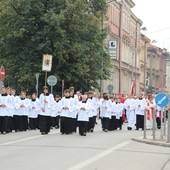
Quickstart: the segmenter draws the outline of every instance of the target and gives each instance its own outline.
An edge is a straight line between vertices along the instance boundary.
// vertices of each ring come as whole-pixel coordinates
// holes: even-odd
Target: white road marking
[[[86,160],[66,170],[78,170],[82,168],[87,166],[92,163],[110,154],[116,150],[121,148],[129,144],[130,142],[131,141],[128,141],[124,142],[108,149],[98,154],[97,155]]]
[[[25,141],[26,141],[38,138],[44,137],[47,135],[38,135],[36,136],[30,137],[18,140],[8,142],[0,144],[0,146],[4,146],[18,143]],[[56,132],[50,132],[49,135],[52,134],[57,134],[60,132],[58,131]]]

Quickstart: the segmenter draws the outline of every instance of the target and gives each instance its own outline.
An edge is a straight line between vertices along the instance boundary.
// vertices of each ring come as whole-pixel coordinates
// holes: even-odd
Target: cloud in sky
[[[142,33],[144,33],[147,36],[152,40],[156,40],[159,42],[154,45],[161,47],[162,48],[167,48],[170,52],[170,18],[169,20],[170,12],[170,0],[134,0],[132,1],[136,4],[135,6],[132,10],[137,17],[143,21],[143,26],[146,27],[147,27],[147,31]]]

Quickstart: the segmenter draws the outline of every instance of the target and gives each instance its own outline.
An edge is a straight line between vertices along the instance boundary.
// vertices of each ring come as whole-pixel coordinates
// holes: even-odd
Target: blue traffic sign
[[[169,103],[169,98],[167,94],[163,93],[158,93],[160,94],[157,94],[155,99],[156,105],[162,108],[168,105]]]

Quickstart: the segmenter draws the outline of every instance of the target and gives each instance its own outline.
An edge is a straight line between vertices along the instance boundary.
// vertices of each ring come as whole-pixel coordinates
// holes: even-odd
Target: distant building
[[[170,94],[170,54],[168,53],[167,52],[166,59],[166,92]]]
[[[104,27],[108,32],[108,36],[106,42],[109,48],[109,53],[112,61],[113,67],[111,71],[111,75],[109,80],[103,81],[101,84],[101,88],[102,92],[108,92],[108,85],[113,85],[113,93],[130,93],[132,84],[135,80],[136,87],[135,85],[135,93],[138,93],[140,89],[140,64],[139,60],[140,56],[140,41],[142,21],[135,16],[131,9],[135,6],[134,2],[131,0],[125,0],[118,3],[116,2],[112,2],[108,4],[108,12],[107,14],[109,19],[104,22]],[[111,41],[116,44],[116,48],[111,48],[113,47],[109,45]]]
[[[101,91],[101,95],[103,92],[107,92],[110,94],[114,94],[119,93],[126,94],[131,92],[133,86],[134,93],[137,94],[142,91],[145,92],[154,92],[156,93],[160,91],[164,92],[168,90],[168,88],[170,92],[170,77],[166,76],[167,69],[168,67],[170,72],[170,60],[168,63],[166,68],[166,59],[169,54],[165,50],[150,44],[150,39],[141,33],[142,21],[138,18],[134,14],[131,9],[135,6],[134,2],[131,0],[124,0],[120,2],[112,2],[108,3],[108,10],[107,12],[108,20],[104,21],[103,26],[108,31],[108,35],[105,42],[108,47],[108,52],[111,58],[111,62],[113,66],[111,70],[111,75],[109,79],[100,81]]]
[[[148,93],[152,93],[165,92],[166,90],[166,55],[165,50],[158,47],[151,45],[149,45],[148,47],[147,54],[148,52],[147,60],[147,64],[146,87],[148,89],[146,89]]]

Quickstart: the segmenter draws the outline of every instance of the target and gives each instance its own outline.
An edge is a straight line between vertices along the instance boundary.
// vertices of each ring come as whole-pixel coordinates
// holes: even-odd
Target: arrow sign
[[[169,98],[167,94],[163,93],[158,93],[160,94],[157,94],[155,99],[156,105],[162,108],[168,105],[169,103]]]

